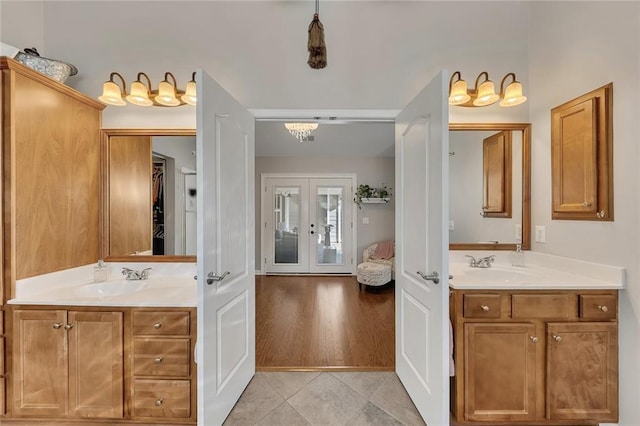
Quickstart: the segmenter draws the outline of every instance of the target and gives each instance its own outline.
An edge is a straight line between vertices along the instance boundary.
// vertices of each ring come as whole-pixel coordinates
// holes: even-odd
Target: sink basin
[[[524,268],[495,268],[466,268],[463,273],[464,276],[484,281],[490,281],[498,283],[517,283],[530,282],[540,277],[539,275],[531,271]]]
[[[73,290],[74,295],[78,297],[86,297],[90,298],[97,297],[110,297],[123,295],[137,292],[143,290],[147,284],[145,281],[105,281],[107,282],[96,283],[79,286]]]

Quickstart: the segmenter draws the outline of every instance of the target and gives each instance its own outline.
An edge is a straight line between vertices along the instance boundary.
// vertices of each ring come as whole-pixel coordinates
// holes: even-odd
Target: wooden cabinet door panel
[[[67,357],[67,333],[63,326],[66,322],[66,310],[15,310],[13,316],[13,413],[16,417],[61,417],[66,415],[67,378],[68,374]]]
[[[585,322],[583,323],[548,323],[547,328],[547,388],[546,403],[547,417],[551,419],[590,419],[615,423],[618,419],[618,407],[617,382],[618,370],[617,337],[617,322]]]
[[[511,131],[502,131],[483,140],[483,204],[482,209],[484,217],[511,217],[512,207],[512,156]]]
[[[528,323],[466,323],[464,327],[465,421],[523,421],[536,419],[536,359],[537,339],[532,339],[535,335],[535,325]]]
[[[69,328],[69,413],[70,417],[95,418],[121,418],[123,414],[123,312],[72,312],[68,314]]]

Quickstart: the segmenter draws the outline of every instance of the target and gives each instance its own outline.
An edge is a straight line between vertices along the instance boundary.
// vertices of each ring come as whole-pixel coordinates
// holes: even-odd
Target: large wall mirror
[[[103,212],[102,241],[103,258],[108,261],[155,262],[196,262],[196,141],[195,130],[128,129],[103,129],[102,134],[102,154]]]
[[[530,249],[531,239],[530,199],[531,177],[531,146],[530,133],[531,127],[529,123],[456,123],[450,125],[449,139],[450,207],[449,228],[450,250],[514,250],[520,243],[523,249]]]

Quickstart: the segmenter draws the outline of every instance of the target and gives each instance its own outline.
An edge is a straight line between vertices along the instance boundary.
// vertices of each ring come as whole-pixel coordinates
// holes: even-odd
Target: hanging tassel
[[[318,8],[319,10],[319,0],[316,0],[316,12],[311,23],[310,23],[308,31],[309,35],[308,42],[308,48],[309,56],[308,63],[311,68],[316,69],[321,69],[327,66],[327,62],[326,47],[324,37],[324,28],[319,19]]]

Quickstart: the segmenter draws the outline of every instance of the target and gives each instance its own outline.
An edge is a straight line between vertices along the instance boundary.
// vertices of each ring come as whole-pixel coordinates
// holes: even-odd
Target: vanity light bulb
[[[126,98],[127,101],[135,105],[142,106],[150,106],[154,103],[149,99],[147,87],[142,83],[139,80],[131,84],[131,92]]]
[[[499,95],[495,93],[494,85],[491,80],[487,80],[480,85],[478,92],[477,99],[472,102],[476,106],[486,106],[490,105],[494,103],[499,99]]]
[[[175,88],[172,84],[165,80],[160,83],[158,96],[156,97],[156,101],[160,104],[166,106],[176,106],[180,105],[180,101],[176,97],[175,92]]]
[[[519,81],[515,81],[510,83],[505,90],[504,99],[500,102],[500,106],[510,107],[511,106],[515,106],[524,103],[528,98],[522,94],[522,85]]]
[[[181,98],[185,103],[195,106],[197,102],[196,89],[196,85],[195,81],[192,80],[187,83],[185,93]]]
[[[102,95],[97,98],[105,104],[116,106],[125,106],[126,102],[122,98],[122,93],[120,88],[115,82],[111,81],[106,81],[103,86],[103,91]]]
[[[449,98],[449,105],[460,105],[465,103],[469,101],[470,97],[467,91],[467,85],[466,81],[462,80],[458,80],[452,85]]]

